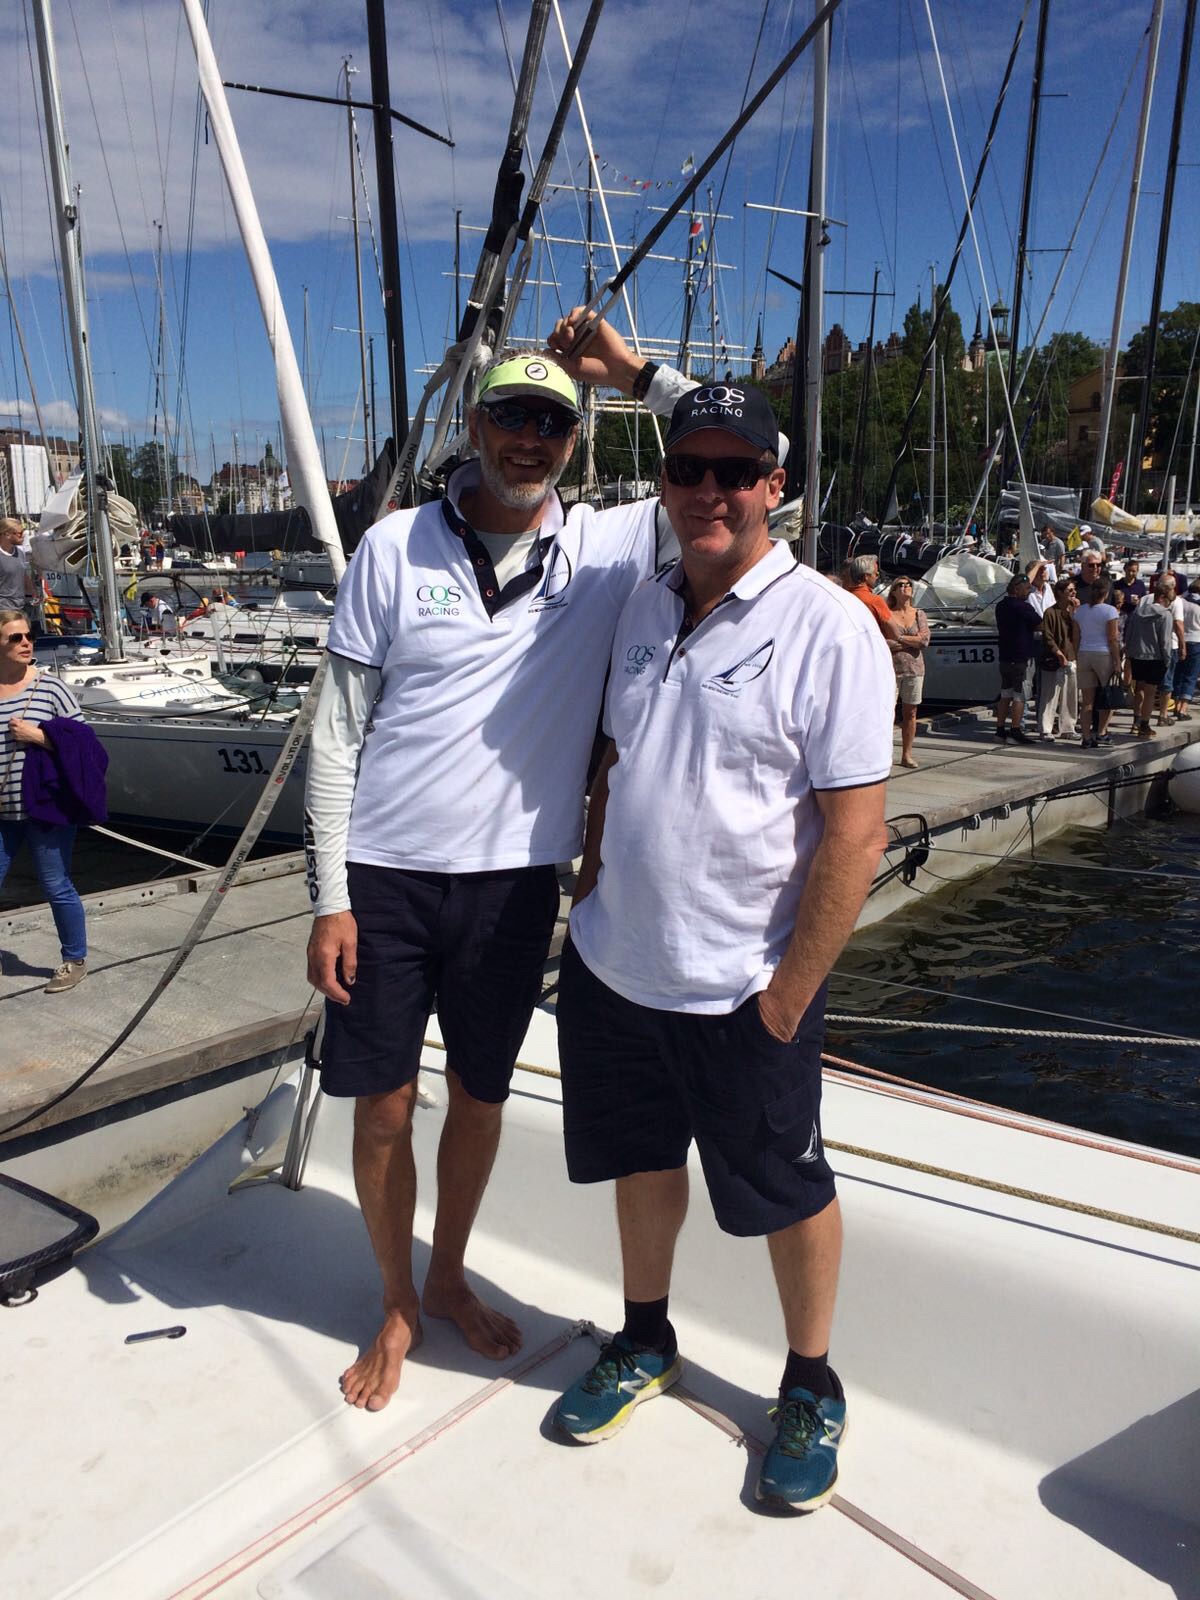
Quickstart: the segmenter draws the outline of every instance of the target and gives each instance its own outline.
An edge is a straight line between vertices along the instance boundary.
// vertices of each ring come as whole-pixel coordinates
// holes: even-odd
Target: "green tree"
[[[1181,443],[1190,437],[1187,428],[1180,426],[1181,412],[1185,404],[1187,381],[1200,327],[1200,301],[1182,301],[1172,309],[1160,313],[1155,358],[1155,367],[1146,444],[1147,454],[1153,455],[1156,467],[1168,474],[1175,464],[1167,458],[1178,430]],[[1131,339],[1124,356],[1124,369],[1127,375],[1145,375],[1148,349],[1148,327],[1143,326]]]
[[[128,447],[122,443],[109,447],[109,452],[114,486],[118,494],[131,501],[136,501],[136,490],[132,465]]]
[[[1022,451],[1027,476],[1032,482],[1083,482],[1089,477],[1093,458],[1069,460],[1067,444],[1067,427],[1071,385],[1100,366],[1103,358],[1102,348],[1082,332],[1063,331],[1032,353],[1025,382],[1013,412],[1023,438],[1031,411],[1034,419]],[[1021,366],[1029,353],[1022,352]]]
[[[138,506],[144,516],[148,516],[157,506],[160,500],[169,495],[170,487],[179,471],[176,457],[167,451],[165,445],[158,441],[146,441],[135,450],[131,461],[133,494],[129,496]]]

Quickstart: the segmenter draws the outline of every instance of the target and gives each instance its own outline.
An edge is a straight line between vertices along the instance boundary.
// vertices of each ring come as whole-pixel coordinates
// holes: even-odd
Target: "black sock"
[[[658,1300],[650,1302],[637,1302],[625,1298],[625,1318],[623,1331],[632,1344],[638,1349],[655,1351],[661,1354],[673,1356],[676,1349],[676,1337],[667,1316],[669,1296],[665,1296]]]
[[[781,1395],[786,1396],[793,1388],[800,1387],[808,1390],[816,1399],[835,1398],[839,1397],[839,1386],[836,1378],[828,1367],[827,1352],[819,1357],[804,1356],[789,1348],[787,1361],[781,1385]]]

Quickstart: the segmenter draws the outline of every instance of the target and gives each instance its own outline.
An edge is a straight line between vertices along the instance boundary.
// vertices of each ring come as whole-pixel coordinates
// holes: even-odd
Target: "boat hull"
[[[222,836],[236,835],[244,826],[277,760],[287,729],[285,724],[232,723],[219,719],[148,717],[135,720],[95,716],[88,719],[109,754],[108,785],[109,819],[116,825]],[[297,845],[301,840],[307,749],[303,748],[291,772],[261,837],[268,842]]]
[[[958,627],[934,625],[931,629],[931,642],[925,653],[924,701],[948,704],[979,705],[995,701],[999,690],[998,641],[995,629],[967,626]]]

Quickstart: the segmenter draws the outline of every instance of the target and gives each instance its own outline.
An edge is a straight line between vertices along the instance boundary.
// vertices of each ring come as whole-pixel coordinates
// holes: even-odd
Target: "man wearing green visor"
[[[655,499],[598,511],[582,502],[565,509],[554,490],[575,448],[581,413],[574,381],[551,355],[504,352],[483,372],[467,422],[477,456],[452,472],[442,501],[390,514],[369,530],[349,566],[329,635],[330,664],[312,736],[306,803],[306,847],[315,920],[309,946],[309,978],[327,999],[321,1085],[328,1094],[356,1099],[353,1171],[383,1283],[384,1321],[376,1338],[341,1377],[347,1403],[378,1411],[396,1390],[404,1357],[421,1337],[421,1313],[454,1321],[473,1350],[501,1361],[521,1346],[517,1323],[476,1296],[463,1271],[467,1239],[490,1173],[516,1055],[535,1005],[559,903],[556,865],[579,855],[587,772],[616,620],[628,595],[659,564],[659,507]],[[430,1263],[420,1295],[413,1281],[411,1256],[415,1191],[411,1125],[423,1039],[434,1004],[446,1049],[448,1108],[438,1156],[439,1192]],[[632,390],[664,414],[691,384],[679,374],[630,360],[620,337],[603,330],[586,377]]]

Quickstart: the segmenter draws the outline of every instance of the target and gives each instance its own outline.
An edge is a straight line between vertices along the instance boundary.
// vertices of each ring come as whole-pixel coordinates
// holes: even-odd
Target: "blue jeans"
[[[69,877],[70,859],[76,832],[75,826],[53,826],[27,819],[22,821],[0,820],[0,887],[4,883],[14,858],[24,840],[28,844],[42,890],[50,906],[60,941],[63,962],[80,962],[86,958],[87,948],[85,913],[79,895]]]
[[[1198,677],[1200,677],[1200,643],[1188,640],[1188,654],[1181,661],[1178,656],[1173,657],[1176,663],[1173,680],[1173,692],[1175,700],[1189,703],[1194,699]]]

